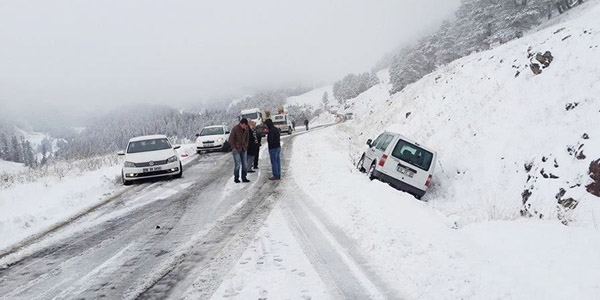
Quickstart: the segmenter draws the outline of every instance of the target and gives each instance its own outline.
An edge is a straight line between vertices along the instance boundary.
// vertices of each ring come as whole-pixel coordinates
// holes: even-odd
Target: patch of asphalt
[[[40,241],[47,236],[84,217],[111,203],[115,200],[128,193],[138,193],[150,186],[137,184],[122,189],[115,194],[82,211],[79,212],[67,219],[59,222],[40,232],[30,236],[16,244],[5,249],[0,249],[0,260],[28,246]],[[184,166],[189,167],[196,165],[200,162],[200,157],[196,156],[195,158],[188,160]],[[148,182],[156,182],[154,181],[145,181]]]
[[[243,194],[231,195],[238,198],[233,202],[238,202],[212,226],[200,236],[195,238],[192,244],[187,249],[183,249],[160,269],[154,270],[148,280],[136,284],[136,289],[129,292],[125,299],[159,299],[172,298],[205,299],[210,298],[220,285],[227,274],[248,247],[279,199],[276,189],[277,183],[269,181],[267,172],[260,171],[261,177],[256,179]],[[261,170],[267,168],[262,160]],[[230,180],[230,175],[225,176]]]
[[[232,256],[240,256],[262,225],[277,198],[273,195],[271,186],[277,184],[267,180],[267,172],[259,172],[262,178],[255,181],[250,192],[238,194],[239,198],[214,204],[209,197],[223,190],[223,184],[231,180],[230,160],[212,156],[206,160],[214,162],[191,170],[184,178],[194,184],[166,199],[149,202],[121,216],[100,222],[92,227],[86,225],[97,213],[73,225],[78,227],[85,225],[86,229],[64,237],[58,242],[48,243],[39,250],[31,251],[6,264],[0,272],[0,297],[19,298],[72,298],[76,297],[93,298],[161,298],[185,293],[190,286],[200,287],[205,292],[212,294],[230,268],[226,263]],[[208,224],[198,233],[200,225],[191,223],[209,222],[211,217],[204,221],[197,221],[197,212],[220,215],[230,204],[244,201],[227,217],[213,224]],[[190,248],[186,248],[184,239],[189,239],[189,233],[197,233],[198,237]],[[198,269],[196,263],[204,257],[213,257],[204,263],[208,267]],[[138,185],[133,196],[148,190],[142,185]],[[163,227],[152,232],[156,223],[160,223]],[[214,280],[196,280],[198,278],[210,278]],[[111,211],[108,205],[102,210]],[[244,187],[233,185],[238,189]],[[250,199],[244,202],[246,196]]]
[[[115,194],[84,210],[79,212],[67,219],[59,222],[55,224],[43,231],[29,237],[14,245],[0,251],[0,259],[1,259],[39,241],[48,235],[57,231],[68,225],[97,210],[126,194],[131,192],[136,193],[149,186],[146,185],[135,185],[122,189]],[[196,157],[187,163],[185,166],[192,166],[198,163],[199,159]]]

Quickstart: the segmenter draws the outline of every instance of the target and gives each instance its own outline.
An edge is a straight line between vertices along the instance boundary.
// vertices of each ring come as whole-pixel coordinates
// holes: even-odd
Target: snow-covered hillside
[[[300,106],[304,105],[308,105],[316,108],[322,105],[323,94],[326,92],[328,95],[328,99],[333,102],[335,101],[333,98],[332,86],[327,86],[312,90],[308,92],[298,96],[288,97],[286,101],[286,105],[296,105]]]
[[[487,219],[510,219],[519,217],[524,199],[531,207],[525,214],[552,219],[557,219],[557,199],[564,200],[571,198],[578,202],[577,209],[560,217],[573,224],[599,226],[594,217],[600,210],[600,198],[587,192],[585,187],[592,181],[588,173],[591,162],[600,158],[600,86],[600,27],[596,21],[600,16],[600,6],[594,1],[581,6],[577,14],[582,16],[572,20],[566,19],[538,32],[488,51],[468,56],[438,70],[390,97],[384,93],[390,86],[384,82],[352,100],[357,119],[346,127],[357,157],[362,152],[366,138],[374,138],[385,129],[398,131],[438,151],[439,159],[434,178],[435,185],[424,199],[456,220],[458,226]],[[555,59],[537,76],[530,70],[528,53],[550,51]]]

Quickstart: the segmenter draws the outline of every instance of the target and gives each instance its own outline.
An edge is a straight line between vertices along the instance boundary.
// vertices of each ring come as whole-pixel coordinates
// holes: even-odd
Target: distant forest
[[[37,115],[24,119],[22,118],[9,122],[5,116],[0,123],[0,159],[22,163],[33,168],[41,166],[53,160],[68,161],[95,157],[117,152],[124,149],[129,139],[136,136],[154,134],[166,134],[173,143],[182,143],[191,142],[204,126],[223,124],[231,126],[237,124],[239,114],[242,109],[257,107],[263,110],[274,110],[283,105],[288,97],[300,95],[310,90],[310,88],[300,88],[259,91],[253,96],[247,96],[234,104],[222,103],[216,107],[201,109],[176,109],[168,106],[144,105],[131,105],[118,108],[85,121],[79,129],[60,121],[61,112],[52,112],[43,116]],[[319,112],[308,106],[288,106],[288,113],[294,118],[310,118]],[[41,132],[49,135],[34,147],[16,128],[28,131]]]

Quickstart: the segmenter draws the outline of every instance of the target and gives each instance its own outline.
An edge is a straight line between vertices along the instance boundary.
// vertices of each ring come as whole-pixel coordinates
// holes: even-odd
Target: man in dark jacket
[[[257,149],[256,154],[254,157],[254,169],[256,169],[258,168],[258,164],[260,151],[260,146],[262,145],[261,140],[262,140],[262,136],[260,130],[257,128],[256,127],[254,131],[257,139],[257,145],[258,145]]]
[[[269,152],[272,169],[273,176],[268,179],[271,180],[280,180],[281,176],[281,163],[280,156],[281,152],[280,139],[280,133],[278,129],[274,125],[272,119],[267,119],[265,122],[269,130],[267,136]]]
[[[250,119],[249,123],[249,127],[250,127],[248,136],[249,138],[247,154],[248,168],[248,173],[254,173],[253,166],[254,165],[256,169],[257,161],[254,159],[258,157],[260,144],[259,140],[257,139],[257,135],[260,136],[260,133],[257,134],[256,129],[256,123]]]
[[[240,182],[239,178],[240,164],[241,166],[241,177],[243,182],[250,182],[247,178],[247,158],[248,136],[248,122],[246,118],[242,118],[238,125],[234,126],[231,131],[229,138],[229,144],[230,144],[234,160],[234,182],[238,183]]]

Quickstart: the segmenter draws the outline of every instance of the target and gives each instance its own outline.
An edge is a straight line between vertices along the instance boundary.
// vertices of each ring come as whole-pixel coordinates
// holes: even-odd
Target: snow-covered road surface
[[[370,268],[355,244],[304,199],[307,195],[291,180],[272,182],[266,179],[271,175],[267,157],[262,159],[259,172],[249,175],[251,182],[247,184],[235,184],[232,179],[232,160],[230,154],[214,153],[197,157],[186,167],[183,179],[150,181],[136,185],[103,206],[0,259],[0,298],[43,299],[101,298],[118,299],[161,299],[170,298],[207,299],[222,294],[224,278],[249,248],[260,230],[264,230],[265,221],[277,206],[276,214],[286,220],[280,224],[286,227],[297,246],[291,249],[293,256],[306,258],[300,265],[313,283],[299,292],[305,298],[361,299],[368,298],[377,299],[394,298],[394,291],[385,285]],[[283,138],[284,175],[290,171],[286,169],[289,164],[294,136]],[[279,258],[278,265],[283,269],[297,267],[298,261],[283,261]],[[261,155],[268,155],[264,148]]]

